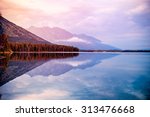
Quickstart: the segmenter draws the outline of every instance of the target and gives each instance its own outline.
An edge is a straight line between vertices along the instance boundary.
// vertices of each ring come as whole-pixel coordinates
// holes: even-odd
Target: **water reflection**
[[[77,54],[79,53],[15,53],[11,55],[9,54],[1,55],[0,62],[0,86],[1,86],[6,83],[21,75],[22,75],[27,72],[43,64],[44,63],[53,59],[58,59],[71,58],[79,55]]]
[[[74,99],[87,100],[93,99],[97,100],[104,99],[111,99],[115,100],[120,99],[128,99],[126,100],[135,99],[150,99],[150,90],[149,86],[150,80],[150,54],[140,53],[127,53],[123,54],[103,53],[82,53],[77,56],[72,58],[58,59],[54,59],[46,61],[45,63],[33,69],[19,77],[4,85],[0,89],[1,99]]]
[[[114,57],[115,56],[117,56],[117,54],[102,54],[98,53],[100,54],[92,53],[80,53],[78,57],[62,59],[58,60],[55,59],[47,62],[44,64],[28,72],[27,74],[33,77],[34,76],[40,75],[43,76],[47,76],[51,75],[55,76],[59,76],[74,69],[83,69],[83,70],[94,66],[95,65],[101,63],[103,60]]]

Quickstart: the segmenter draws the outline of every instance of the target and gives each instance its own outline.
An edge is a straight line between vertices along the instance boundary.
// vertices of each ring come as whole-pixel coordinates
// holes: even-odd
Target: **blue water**
[[[150,53],[80,53],[78,56],[66,58],[60,59],[62,58],[47,60],[42,62],[35,67],[31,69],[27,72],[16,78],[7,82],[3,85],[0,88],[1,99],[7,100],[32,99],[41,99],[46,100],[57,99],[61,99],[65,100],[69,99],[78,100],[150,100]],[[18,67],[17,64],[9,63],[5,73],[14,73],[9,71]],[[13,67],[10,65],[13,64]]]

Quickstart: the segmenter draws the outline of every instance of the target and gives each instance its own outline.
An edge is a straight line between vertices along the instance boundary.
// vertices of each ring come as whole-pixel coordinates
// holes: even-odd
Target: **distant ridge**
[[[49,42],[51,40],[52,41],[62,39],[60,40],[65,40],[73,37],[74,35],[71,33],[61,28],[57,27],[49,28],[51,27],[36,27],[32,26],[27,29],[28,30],[37,35],[43,38],[48,40],[49,38]]]
[[[64,29],[57,27],[52,28],[48,27],[37,27],[31,26],[31,27],[26,30],[28,30],[42,38],[46,39],[47,41],[52,42],[57,44],[61,44],[65,45],[78,47],[79,49],[84,50],[115,50],[119,48],[117,48],[112,46],[101,42],[100,40],[94,37],[84,34],[73,34],[70,32]]]
[[[5,17],[0,16],[0,49],[0,53],[5,53],[3,52],[7,53],[20,52],[57,52],[68,52],[79,51],[79,49],[75,47],[71,46],[67,46],[64,44],[52,44],[51,42],[47,41],[42,38],[41,38],[19,26],[11,22],[4,18]]]
[[[0,23],[1,23],[5,34],[9,35],[8,41],[11,42],[16,42],[20,43],[18,42],[22,43],[25,42],[39,44],[43,43],[46,44],[51,44],[51,43],[45,40],[40,37],[39,37],[32,33],[19,26],[18,26],[15,24],[9,21],[0,15]]]

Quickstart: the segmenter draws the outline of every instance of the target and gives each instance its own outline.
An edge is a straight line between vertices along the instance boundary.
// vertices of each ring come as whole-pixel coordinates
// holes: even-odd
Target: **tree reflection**
[[[78,56],[78,53],[15,53],[11,55],[10,60],[17,61],[27,61],[42,60],[57,59],[61,59],[66,58]]]
[[[37,67],[50,60],[55,59],[62,59],[75,57],[79,55],[78,53],[13,53],[12,55],[8,54],[1,54],[0,57],[0,86],[19,76],[24,74],[29,71]]]

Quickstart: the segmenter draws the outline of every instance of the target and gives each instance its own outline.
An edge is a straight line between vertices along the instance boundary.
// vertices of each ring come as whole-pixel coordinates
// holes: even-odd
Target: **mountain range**
[[[40,37],[39,37],[32,33],[17,25],[11,22],[4,18],[5,17],[0,16],[0,22],[2,25],[2,26],[4,33],[5,34],[9,36],[8,41],[11,42],[18,42],[22,43],[26,42],[30,43],[41,44],[41,43],[44,44],[42,43],[47,44],[51,44],[51,43],[47,41]]]
[[[0,22],[2,25],[3,30],[4,34],[8,35],[9,36],[8,41],[9,42],[25,43],[40,44],[49,44],[49,45],[53,44],[71,46],[79,48],[81,50],[113,50],[118,49],[114,47],[103,43],[98,39],[94,37],[84,34],[74,34],[64,29],[57,27],[49,28],[51,27],[36,27],[32,26],[29,28],[27,30],[11,22],[4,18],[5,17],[0,16]],[[1,30],[0,30],[1,32],[3,31]]]
[[[31,27],[27,29],[29,31],[37,35],[42,38],[46,39],[47,41],[52,42],[57,44],[61,44],[66,45],[73,46],[77,47],[82,50],[101,50],[99,49],[106,50],[111,50],[118,49],[118,48],[102,43],[100,40],[94,37],[84,34],[74,34],[64,29],[57,27],[49,28],[51,27],[37,27],[31,26]]]
[[[17,52],[57,52],[55,51],[64,52],[69,52],[78,51],[80,50],[76,47],[70,46],[69,45],[67,46],[63,44],[56,44],[52,43],[49,41],[44,40],[44,38],[42,37],[37,36],[37,35],[32,33],[21,27],[9,21],[0,15],[0,52],[10,52],[8,53]]]

